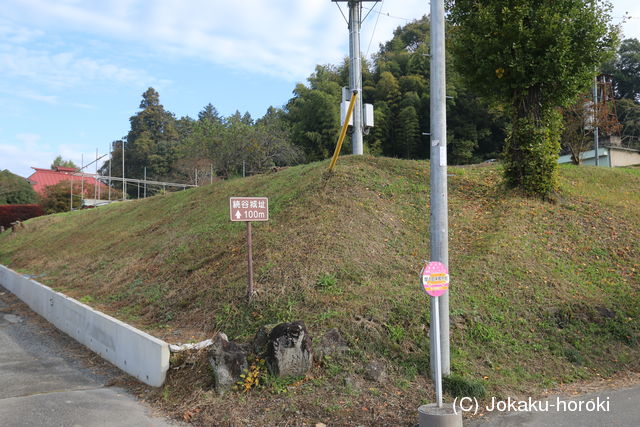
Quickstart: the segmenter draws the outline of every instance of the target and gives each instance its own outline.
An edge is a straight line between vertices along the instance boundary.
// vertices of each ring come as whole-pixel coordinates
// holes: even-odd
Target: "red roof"
[[[80,186],[81,180],[85,183],[95,185],[97,182],[95,178],[87,176],[83,178],[80,176],[76,176],[72,173],[78,171],[74,168],[56,167],[57,170],[45,169],[32,167],[35,171],[32,175],[27,178],[32,185],[35,191],[40,194],[44,194],[45,187],[58,184],[63,181],[67,181],[71,180],[75,185],[76,181]],[[102,183],[98,182],[99,186],[104,189],[109,188]]]

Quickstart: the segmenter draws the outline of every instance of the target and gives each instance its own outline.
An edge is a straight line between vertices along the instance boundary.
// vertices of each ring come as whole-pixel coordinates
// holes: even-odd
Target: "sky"
[[[138,111],[142,93],[150,86],[159,91],[161,104],[178,117],[196,117],[206,104],[212,103],[223,116],[247,111],[255,118],[261,117],[269,106],[282,107],[291,97],[296,83],[305,82],[317,64],[339,64],[348,54],[348,27],[336,3],[329,0],[247,0],[233,1],[211,0],[0,0],[0,167],[27,178],[33,171],[31,166],[48,168],[57,154],[78,164],[107,153],[111,142],[125,136],[129,129],[129,118]],[[381,2],[364,2],[364,15],[371,11],[362,26],[361,52],[371,57],[380,44],[390,39],[395,28],[429,13],[429,2],[422,0],[385,0]],[[640,3],[636,0],[613,0],[615,24],[626,14],[632,17],[623,25],[624,36],[640,38]],[[346,15],[346,3],[340,3]]]

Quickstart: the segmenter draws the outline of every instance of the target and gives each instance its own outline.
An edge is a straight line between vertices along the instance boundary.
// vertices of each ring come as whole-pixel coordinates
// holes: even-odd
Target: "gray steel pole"
[[[147,178],[146,169],[146,165],[144,168],[144,198],[148,197],[147,196],[147,184],[146,182]]]
[[[95,183],[94,188],[94,199],[98,199],[97,194],[97,187],[98,189],[97,182],[97,178],[95,180],[96,185]],[[96,155],[95,166],[95,170],[96,178],[97,176],[97,169],[98,153],[98,149],[96,149]]]
[[[598,87],[597,74],[594,79],[593,99],[594,105],[594,132],[595,154],[595,165],[599,167],[599,138],[598,115],[598,110],[597,106],[598,102]]]
[[[441,408],[443,404],[442,391],[442,372],[441,359],[438,355],[440,352],[440,347],[439,343],[440,337],[439,331],[440,329],[439,320],[438,305],[439,296],[431,298],[436,300],[434,306],[434,315],[432,325],[434,329],[434,337],[435,370],[435,381],[436,403],[438,408]]]
[[[430,32],[431,36],[430,69],[431,76],[430,93],[430,115],[431,119],[430,132],[431,136],[430,159],[430,250],[431,256],[430,261],[438,261],[448,267],[448,209],[447,176],[446,111],[445,48],[444,0],[431,0],[431,19]],[[450,374],[449,337],[449,292],[439,297],[431,299],[431,313],[432,317],[439,314],[440,331],[440,349],[442,369],[442,374],[446,376]],[[436,334],[430,333],[431,370],[432,378],[436,377],[434,356],[436,349],[434,342]],[[434,305],[438,303],[438,310]],[[431,326],[435,325],[432,319]]]
[[[126,189],[125,170],[124,151],[124,140],[123,140],[121,145],[122,151],[121,149],[122,159],[122,174],[123,182],[122,186],[123,190],[123,200],[127,198],[126,193]]]
[[[111,179],[112,173],[112,163],[114,146],[112,141],[111,146],[110,156],[109,163],[109,182],[108,199],[110,202],[111,198],[111,187],[112,183]]]
[[[360,33],[362,10],[362,3],[357,0],[353,0],[349,2],[349,25],[350,67],[349,72],[350,90],[352,94],[356,90],[358,94],[362,94],[362,76],[361,63],[360,40]],[[363,113],[362,104],[362,96],[357,96],[353,112],[353,123],[351,140],[354,155],[363,155],[363,134],[362,117]]]
[[[84,197],[84,171],[83,154],[81,154],[81,168],[80,170],[82,175],[81,176],[81,204],[80,208],[82,208]]]

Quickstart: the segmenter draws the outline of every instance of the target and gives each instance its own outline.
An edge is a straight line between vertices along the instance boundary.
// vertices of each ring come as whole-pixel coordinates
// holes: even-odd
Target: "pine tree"
[[[130,118],[131,129],[127,135],[125,143],[125,176],[132,178],[142,178],[144,173],[144,167],[147,167],[147,175],[159,179],[168,178],[173,173],[172,166],[176,158],[176,153],[179,136],[176,126],[176,120],[173,114],[165,110],[160,102],[158,92],[150,87],[142,96],[140,106],[141,110]]]

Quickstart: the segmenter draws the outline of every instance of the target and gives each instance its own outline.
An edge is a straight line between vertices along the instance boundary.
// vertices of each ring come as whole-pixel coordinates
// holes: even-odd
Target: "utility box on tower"
[[[349,101],[342,101],[340,105],[340,115],[341,119],[340,123],[342,127],[343,126],[345,121],[346,115],[348,109],[349,103]],[[353,113],[349,119],[348,125],[353,127]]]
[[[370,128],[374,127],[374,109],[372,104],[364,104],[363,121],[363,126],[366,128]]]
[[[341,126],[344,125],[346,115],[351,97],[351,93],[347,87],[342,87],[342,100],[340,106],[340,122]],[[363,104],[363,128],[369,128],[374,127],[374,109],[372,104]],[[353,127],[353,113],[349,121],[348,125]]]

